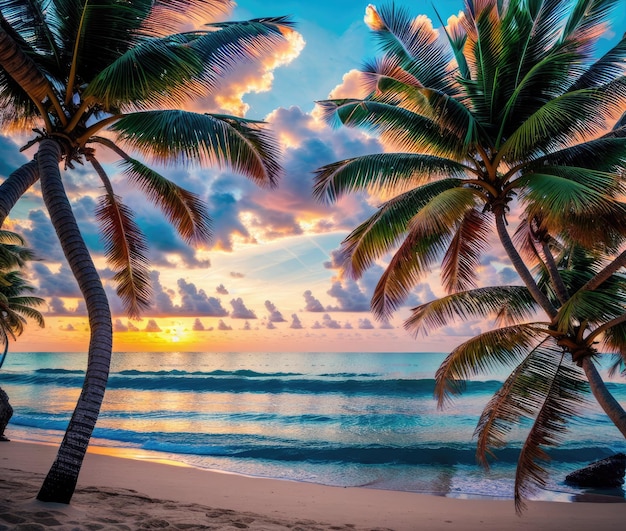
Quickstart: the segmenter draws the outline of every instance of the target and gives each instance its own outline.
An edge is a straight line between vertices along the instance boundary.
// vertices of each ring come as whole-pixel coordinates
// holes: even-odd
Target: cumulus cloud
[[[75,328],[71,323],[67,323],[69,324],[62,326],[61,325],[59,329],[63,331],[69,332],[73,332],[77,330]]]
[[[231,313],[231,318],[242,319],[257,319],[256,314],[251,310],[246,307],[241,297],[236,299],[231,299],[230,303],[233,309]]]
[[[301,322],[298,316],[295,313],[291,315],[292,321],[290,325],[291,330],[292,329],[302,329],[303,327]]]
[[[192,283],[188,282],[182,278],[177,281],[177,293],[173,290],[169,288],[165,288],[160,281],[160,274],[157,270],[150,273],[154,293],[153,296],[154,304],[153,302],[152,313],[156,315],[164,315],[197,316],[223,317],[228,315],[228,311],[223,307],[220,299],[208,295],[203,289],[199,289]],[[178,293],[180,300],[180,304],[175,304],[174,299]]]
[[[229,276],[232,278],[244,278],[245,276],[243,273],[234,271],[230,271]]]
[[[386,318],[382,320],[380,325],[379,328],[382,329],[393,329],[395,328],[388,319],[386,319]]]
[[[335,329],[340,329],[341,327],[340,323],[332,318],[329,314],[325,314],[322,318],[322,325],[324,328]]]
[[[312,312],[321,312],[326,311],[320,301],[313,296],[311,290],[306,290],[303,294],[305,301],[305,310]]]
[[[365,318],[359,318],[358,321],[358,328],[361,329],[374,329],[374,326],[370,320],[371,319]]]
[[[272,321],[268,321],[266,325],[266,328],[269,330],[276,329],[276,327]]]
[[[228,325],[221,319],[220,319],[218,323],[218,325],[217,329],[221,331],[228,331],[232,330],[232,327]]]
[[[58,297],[54,296],[48,300],[48,315],[67,315],[71,313],[66,307],[64,301]]]
[[[128,331],[131,332],[138,332],[139,330],[139,328],[131,322],[127,322]]]
[[[144,332],[159,332],[163,331],[161,329],[154,319],[149,319],[144,330],[146,331]]]
[[[276,307],[273,303],[266,299],[265,303],[265,307],[269,313],[268,317],[269,321],[274,323],[279,322],[284,322],[286,321],[282,315],[280,311],[278,311]]]
[[[41,262],[32,262],[31,266],[34,272],[39,285],[38,292],[38,296],[49,297],[67,297],[69,298],[82,297],[76,280],[68,265],[64,261],[58,271],[55,274],[47,265]]]
[[[195,331],[204,331],[205,329],[205,327],[198,317],[196,318],[193,323],[192,330]]]
[[[218,317],[228,315],[228,312],[223,308],[219,299],[207,295],[203,289],[198,290],[194,284],[186,282],[184,279],[179,279],[177,283],[179,290],[178,290],[181,297],[181,304],[178,313],[182,315],[189,315],[200,314],[206,316],[211,316]]]
[[[245,321],[244,326],[243,324],[242,330],[247,331],[251,330],[251,326],[249,322],[247,321]]]
[[[120,319],[116,319],[113,326],[113,331],[116,332],[128,332],[129,329],[127,325],[124,325]]]
[[[216,287],[216,291],[218,294],[225,295],[229,294],[228,290],[225,288],[223,284],[221,284]]]
[[[343,281],[337,280],[332,283],[331,289],[327,291],[327,294],[336,299],[340,306],[328,308],[334,310],[357,312],[369,311],[370,307],[369,303],[369,299],[364,292],[362,292],[358,284],[353,279],[348,279]]]

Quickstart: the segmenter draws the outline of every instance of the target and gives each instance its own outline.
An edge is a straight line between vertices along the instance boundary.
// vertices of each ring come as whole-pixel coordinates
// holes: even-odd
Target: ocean
[[[458,497],[512,498],[516,460],[526,433],[521,428],[512,431],[507,448],[498,451],[488,472],[476,464],[474,429],[484,405],[501,384],[506,373],[468,382],[466,392],[440,411],[433,396],[435,371],[446,355],[439,353],[154,353],[113,353],[109,383],[102,409],[92,440],[92,445],[120,449],[138,458],[169,460],[196,467],[240,474],[342,486],[356,486],[418,492]],[[0,386],[8,393],[15,413],[5,433],[13,440],[60,443],[83,381],[86,355],[78,353],[9,353],[0,373]],[[626,450],[626,441],[591,398],[571,425],[563,444],[550,452],[550,480],[545,490],[538,492],[534,499],[573,501],[591,493],[564,485],[564,475],[593,461]],[[626,405],[626,382],[608,384],[618,400]],[[625,498],[624,489],[592,493]]]

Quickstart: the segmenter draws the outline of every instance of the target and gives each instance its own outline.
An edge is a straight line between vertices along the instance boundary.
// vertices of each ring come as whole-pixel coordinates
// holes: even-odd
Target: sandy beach
[[[512,500],[461,499],[363,488],[344,488],[234,475],[137,459],[108,455],[106,449],[92,449],[85,459],[74,498],[69,506],[36,502],[35,497],[42,480],[56,454],[56,447],[12,441],[0,444],[0,530],[80,530],[189,529],[316,530],[466,530],[530,530],[607,531],[621,528],[626,518],[626,503],[568,502],[529,502],[527,511],[521,516],[516,516]]]

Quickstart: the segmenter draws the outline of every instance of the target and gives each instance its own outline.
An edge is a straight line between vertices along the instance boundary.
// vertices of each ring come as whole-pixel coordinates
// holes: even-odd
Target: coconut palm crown
[[[581,366],[597,401],[626,437],[626,413],[608,391],[596,369],[597,341],[604,333],[606,344],[624,353],[623,323],[626,319],[623,295],[611,298],[619,272],[626,263],[626,205],[623,201],[626,152],[626,34],[609,50],[599,55],[596,47],[619,0],[466,0],[464,11],[438,32],[426,17],[411,18],[407,10],[392,3],[379,8],[369,5],[366,18],[383,54],[365,64],[361,71],[366,97],[318,101],[328,123],[365,129],[379,135],[387,151],[334,162],[316,170],[314,193],[319,200],[335,201],[345,194],[361,190],[385,194],[378,211],[349,234],[341,245],[344,270],[357,279],[373,262],[393,254],[373,294],[371,306],[376,317],[387,318],[402,305],[414,286],[434,268],[440,266],[442,283],[449,296],[414,309],[405,326],[417,334],[455,319],[496,315],[498,328],[453,351],[438,373],[438,395],[442,402],[459,381],[503,363],[518,368],[517,393],[499,395],[510,407],[523,391],[527,398],[517,410],[495,408],[497,421],[513,423],[523,414],[537,419],[518,469],[516,496],[518,510],[528,485],[542,485],[542,469],[534,467],[546,455],[542,448],[556,443],[579,398]],[[525,286],[479,288],[477,272],[493,229]],[[480,422],[487,441],[501,444],[500,423]],[[588,254],[594,260],[573,265],[574,252]],[[514,235],[508,233],[513,218],[520,221]],[[527,321],[539,312],[547,315],[547,320]],[[583,284],[573,281],[572,275],[587,279]],[[489,444],[478,448],[483,455]]]
[[[0,124],[4,129],[32,135],[23,148],[36,148],[34,159],[16,170],[0,186],[0,227],[17,200],[39,179],[43,199],[67,260],[85,299],[91,332],[85,383],[56,459],[38,495],[39,500],[68,503],[74,491],[80,467],[99,412],[107,381],[112,347],[111,311],[100,277],[82,237],[64,186],[64,179],[79,163],[91,167],[102,192],[95,215],[101,226],[106,256],[114,273],[113,281],[130,317],[137,317],[150,303],[148,244],[134,218],[132,211],[115,192],[112,180],[102,163],[102,156],[119,158],[123,176],[158,206],[187,243],[201,243],[210,238],[210,224],[206,206],[198,196],[184,189],[147,164],[152,161],[167,165],[188,163],[227,166],[264,186],[276,186],[281,172],[276,141],[261,122],[228,115],[182,110],[192,100],[216,92],[223,77],[244,62],[260,59],[285,39],[293,24],[285,17],[265,18],[239,22],[210,22],[234,6],[229,0],[0,0]]]

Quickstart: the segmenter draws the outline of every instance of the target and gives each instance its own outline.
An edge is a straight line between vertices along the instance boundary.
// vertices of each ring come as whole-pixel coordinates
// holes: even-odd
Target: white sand
[[[624,528],[626,517],[626,503],[530,502],[522,516],[516,516],[513,501],[475,499],[457,499],[410,493],[361,488],[345,488],[241,476],[103,454],[106,450],[92,449],[85,458],[75,495],[70,505],[48,504],[34,501],[42,480],[56,454],[56,447],[12,441],[0,444],[0,530],[108,530],[160,528],[172,529],[335,530],[381,529],[437,531],[467,530],[494,531],[524,530],[613,531]]]

